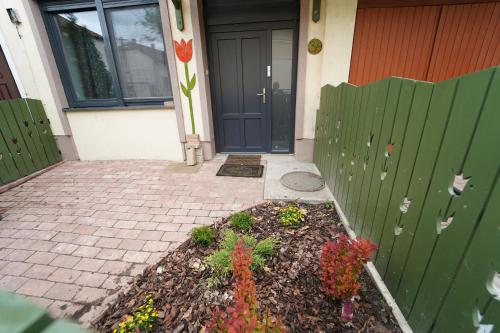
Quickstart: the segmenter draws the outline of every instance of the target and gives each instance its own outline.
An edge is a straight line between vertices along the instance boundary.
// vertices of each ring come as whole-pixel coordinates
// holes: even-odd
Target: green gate
[[[473,332],[481,325],[486,332],[494,326],[500,330],[500,287],[494,285],[500,271],[500,188],[499,183],[500,157],[500,71],[499,66],[436,84],[392,77],[359,88],[345,83],[337,87],[328,86],[322,87],[320,107],[317,115],[314,160],[356,234],[371,240],[379,245],[379,249],[373,258],[374,264],[415,332]]]
[[[50,127],[50,123],[46,115],[41,102],[39,100],[27,99],[17,99],[13,100],[6,100],[0,101],[0,185],[3,185],[54,164],[61,160],[61,155],[56,145],[55,140]]]

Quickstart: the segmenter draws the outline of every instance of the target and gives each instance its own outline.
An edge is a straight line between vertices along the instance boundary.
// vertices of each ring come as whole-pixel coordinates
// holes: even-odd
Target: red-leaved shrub
[[[207,332],[226,333],[254,333],[256,332],[273,333],[286,332],[279,318],[275,323],[270,317],[269,312],[262,318],[259,317],[255,285],[253,274],[250,268],[252,261],[252,250],[244,247],[243,241],[239,240],[231,256],[232,272],[235,279],[234,306],[230,307],[224,312],[217,308],[214,312],[210,321],[206,323],[205,328]]]
[[[368,240],[360,238],[351,241],[345,234],[341,234],[339,238],[336,242],[330,241],[326,242],[323,246],[320,261],[322,272],[322,284],[324,292],[328,295],[340,300],[350,300],[352,296],[357,295],[360,288],[359,277],[363,267],[362,265],[368,261],[372,252],[376,249],[376,245]]]

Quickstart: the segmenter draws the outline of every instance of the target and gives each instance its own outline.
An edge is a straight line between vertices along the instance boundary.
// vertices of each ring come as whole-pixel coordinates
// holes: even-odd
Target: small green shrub
[[[334,203],[331,201],[327,201],[324,203],[324,207],[327,209],[331,209],[334,208]]]
[[[233,227],[239,230],[244,232],[249,231],[253,223],[254,219],[249,213],[245,212],[240,212],[232,215],[230,219],[230,222]]]
[[[192,228],[191,233],[192,239],[195,244],[206,246],[210,245],[215,237],[214,231],[210,228],[207,226],[200,226],[202,227]]]
[[[293,205],[289,205],[289,206],[281,208],[280,211],[280,215],[279,219],[282,224],[286,226],[290,226],[299,225],[303,220],[304,222],[304,214],[301,209]]]
[[[128,316],[128,318],[114,327],[113,333],[131,333],[142,332],[149,333],[153,331],[153,326],[156,321],[158,317],[157,311],[154,305],[154,302],[151,295],[147,295],[145,304],[141,306],[137,309],[133,316]]]
[[[251,266],[252,270],[258,270],[263,268],[266,263],[266,258],[273,254],[276,243],[275,239],[269,238],[259,241],[256,238],[249,235],[245,235],[241,236],[232,230],[230,229],[225,231],[223,238],[220,243],[220,248],[205,259],[205,263],[210,267],[215,277],[221,277],[225,276],[231,272],[231,255],[239,239],[242,239],[245,247],[253,249],[252,260],[252,264]]]

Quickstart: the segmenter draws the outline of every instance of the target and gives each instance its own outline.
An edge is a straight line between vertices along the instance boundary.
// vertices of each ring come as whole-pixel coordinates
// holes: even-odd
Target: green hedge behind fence
[[[435,84],[391,77],[359,88],[345,83],[335,88],[328,85],[322,88],[320,109],[317,115],[316,141],[314,148],[314,161],[357,235],[370,239],[380,246],[373,259],[377,269],[415,332],[473,332],[480,325],[496,325],[495,329],[500,331],[500,296],[492,284],[495,272],[500,272],[500,188],[499,183],[500,155],[500,71],[498,66],[490,69]]]
[[[55,140],[50,127],[50,123],[46,115],[41,102],[39,100],[27,99],[17,99],[13,100],[6,100],[0,101],[0,186],[47,167],[61,160],[61,155],[56,145]]]

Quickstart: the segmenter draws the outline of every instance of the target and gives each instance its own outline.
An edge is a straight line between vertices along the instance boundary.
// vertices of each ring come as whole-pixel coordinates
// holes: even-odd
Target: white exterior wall
[[[305,102],[304,109],[303,138],[308,139],[313,139],[315,135],[315,130],[316,112],[319,107],[321,87],[327,84],[337,85],[344,81],[348,81],[357,5],[357,0],[328,0],[322,2],[321,13],[321,17],[318,23],[313,22],[311,18],[312,8],[312,1],[310,1],[308,20],[308,43],[312,38],[317,38],[321,40],[323,44],[323,50],[317,55],[307,54],[306,64]]]
[[[112,160],[135,159],[149,159],[179,161],[183,160],[182,146],[179,141],[175,110],[171,109],[159,109],[155,110],[129,110],[119,111],[115,110],[105,111],[76,111],[67,113],[75,142],[81,160]]]

